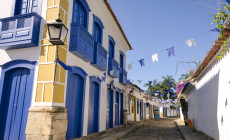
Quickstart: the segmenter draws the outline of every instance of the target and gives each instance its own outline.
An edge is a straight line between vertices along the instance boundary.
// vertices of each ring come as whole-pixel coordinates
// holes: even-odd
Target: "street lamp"
[[[64,45],[64,44],[68,31],[67,27],[61,22],[63,21],[58,18],[56,21],[56,22],[51,23],[47,24],[48,28],[49,38],[50,38],[49,41],[54,45]]]

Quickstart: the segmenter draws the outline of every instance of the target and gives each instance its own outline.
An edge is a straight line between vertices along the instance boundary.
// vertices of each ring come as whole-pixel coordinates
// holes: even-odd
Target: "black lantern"
[[[50,39],[48,40],[54,45],[64,45],[64,44],[68,31],[67,27],[64,25],[60,19],[57,19],[56,22],[51,23],[47,24],[48,28],[49,36]]]

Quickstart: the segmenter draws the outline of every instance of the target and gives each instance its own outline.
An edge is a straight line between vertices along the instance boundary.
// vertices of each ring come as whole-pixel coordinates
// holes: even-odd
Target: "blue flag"
[[[217,28],[215,28],[208,31],[216,32],[220,32],[221,31]]]
[[[149,83],[150,86],[152,83],[152,81],[147,82]]]
[[[145,66],[144,59],[140,59],[142,60],[139,60],[141,67]]]
[[[175,54],[174,47],[169,48],[167,49],[168,53],[169,58],[171,55],[175,56]]]

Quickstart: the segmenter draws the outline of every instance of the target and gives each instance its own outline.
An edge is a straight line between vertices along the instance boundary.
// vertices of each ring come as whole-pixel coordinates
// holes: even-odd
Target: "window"
[[[90,10],[88,5],[86,1],[84,0],[74,0],[73,7],[72,23],[81,25],[83,28],[87,30],[88,28],[88,18],[89,12],[92,10]]]
[[[124,54],[121,50],[120,52],[120,68],[123,68],[124,66]]]
[[[14,15],[20,15],[34,12],[38,12],[38,4],[39,0],[16,0],[15,4],[15,8]]]
[[[103,33],[103,29],[104,27],[101,21],[97,16],[93,15],[93,35],[96,42],[102,44]]]
[[[109,59],[113,59],[115,54],[115,43],[114,39],[110,36],[109,37]]]

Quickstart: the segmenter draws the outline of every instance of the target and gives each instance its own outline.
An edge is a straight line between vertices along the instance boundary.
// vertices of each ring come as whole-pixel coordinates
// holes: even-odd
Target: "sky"
[[[133,69],[128,72],[128,79],[134,80],[134,83],[144,89],[146,89],[143,85],[149,81],[156,79],[161,82],[163,76],[172,75],[177,81],[182,74],[188,72],[189,68],[184,64],[178,65],[178,70],[176,67],[178,62],[182,61],[186,61],[190,62],[195,60],[198,61],[202,61],[211,47],[218,35],[218,33],[208,31],[216,27],[210,23],[213,17],[212,13],[217,13],[218,4],[218,0],[146,0],[108,0],[119,21],[133,49],[133,50],[126,52],[126,65],[133,63]],[[188,47],[184,42],[193,37],[198,47]],[[170,48],[170,47],[174,46],[175,52],[175,56],[168,57],[166,49]],[[158,62],[153,63],[151,56],[156,53],[158,53]],[[145,58],[145,66],[141,67],[138,60]],[[144,80],[140,85],[137,80]],[[195,64],[190,66],[195,68]]]

